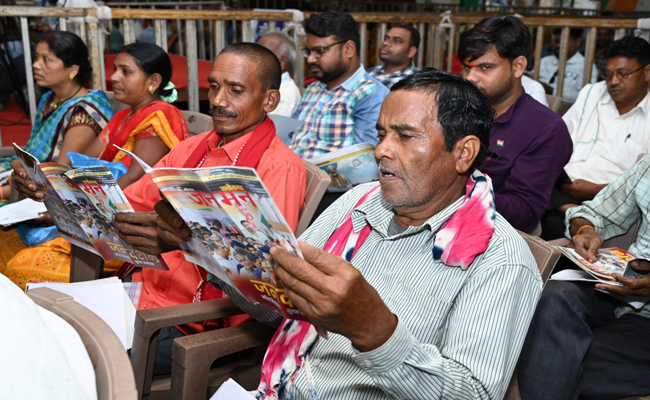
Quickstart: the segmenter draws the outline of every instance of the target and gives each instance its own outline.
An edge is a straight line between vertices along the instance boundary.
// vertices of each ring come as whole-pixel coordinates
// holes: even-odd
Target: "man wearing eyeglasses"
[[[307,88],[293,117],[305,122],[288,139],[287,143],[301,158],[310,159],[355,144],[365,142],[376,144],[378,139],[375,126],[382,103],[389,91],[386,87],[366,73],[359,56],[360,38],[356,21],[348,13],[328,12],[314,15],[302,22],[306,32],[306,47],[302,49],[302,53],[306,58],[311,72],[317,80]]]
[[[639,155],[650,152],[650,97],[648,93],[648,84],[650,80],[650,43],[640,38],[628,36],[612,43],[604,53],[607,61],[604,71],[605,81],[585,86],[581,91],[575,103],[563,117],[571,135],[574,147],[572,156],[565,168],[566,175],[558,181],[552,194],[548,210],[542,219],[543,237],[548,240],[565,236],[564,216],[566,210],[594,197],[598,192],[634,165]]]

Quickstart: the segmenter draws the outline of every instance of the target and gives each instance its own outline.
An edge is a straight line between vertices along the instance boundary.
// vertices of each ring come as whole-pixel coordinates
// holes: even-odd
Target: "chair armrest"
[[[208,383],[208,373],[215,360],[245,350],[263,346],[264,351],[276,330],[255,322],[243,325],[220,329],[175,339],[172,350],[172,370],[171,399],[205,399]],[[261,362],[263,351],[254,364]]]
[[[16,154],[15,150],[13,146],[4,146],[0,147],[0,157],[2,157],[15,156]]]
[[[570,241],[569,239],[565,238],[558,238],[560,239],[555,239],[547,242],[553,246],[566,247],[566,246]]]
[[[131,361],[135,376],[137,389],[141,398],[149,394],[153,377],[153,370],[158,344],[158,333],[162,328],[213,319],[226,317],[243,313],[240,309],[234,305],[230,299],[225,298],[206,301],[138,311],[136,315],[134,337],[131,352]]]

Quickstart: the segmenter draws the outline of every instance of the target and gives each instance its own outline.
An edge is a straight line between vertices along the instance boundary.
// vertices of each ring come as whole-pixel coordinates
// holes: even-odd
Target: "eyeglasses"
[[[618,72],[618,71],[614,72],[608,71],[606,70],[604,74],[605,80],[611,80],[615,75],[619,80],[623,80],[626,79],[631,75],[645,68],[648,64],[645,65],[633,71],[625,73]]]
[[[345,43],[347,42],[347,40],[343,40],[335,43],[333,43],[327,46],[318,46],[311,49],[306,47],[301,50],[302,55],[306,58],[311,54],[312,55],[316,58],[320,58],[329,48],[335,45]]]

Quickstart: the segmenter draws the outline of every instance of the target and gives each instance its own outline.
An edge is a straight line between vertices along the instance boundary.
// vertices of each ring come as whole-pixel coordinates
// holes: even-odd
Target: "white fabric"
[[[302,97],[299,89],[295,83],[291,78],[288,72],[284,72],[282,75],[282,82],[279,90],[280,90],[281,99],[276,109],[269,114],[283,115],[281,116],[291,117],[298,106]]]
[[[0,320],[3,324],[0,333],[0,399],[92,400],[97,399],[97,393],[94,370],[87,352],[79,336],[72,326],[56,315],[38,306],[24,293],[4,275],[0,275]]]
[[[572,180],[582,179],[599,184],[609,184],[634,165],[640,153],[650,153],[650,95],[646,95],[638,105],[626,114],[619,115],[616,105],[607,90],[605,81],[591,85],[587,85],[580,93],[576,102],[563,117],[572,138],[574,147],[572,157],[564,169]]]
[[[583,55],[577,52],[572,58],[568,60],[566,64],[563,93],[563,102],[570,103],[575,102],[583,85],[584,65],[585,60]],[[553,84],[548,83],[559,68],[559,60],[554,54],[541,58],[540,67],[539,81],[549,84],[554,90],[554,96],[557,92],[557,88],[558,76],[556,76]],[[592,66],[591,83],[595,83],[597,78],[597,70],[594,64]]]
[[[525,92],[539,102],[544,105],[548,107],[548,101],[547,103],[546,93],[542,84],[525,75],[522,75],[521,82]]]
[[[635,36],[638,37],[645,39],[646,41],[650,41],[650,18],[641,18],[637,20],[637,28],[635,31]]]

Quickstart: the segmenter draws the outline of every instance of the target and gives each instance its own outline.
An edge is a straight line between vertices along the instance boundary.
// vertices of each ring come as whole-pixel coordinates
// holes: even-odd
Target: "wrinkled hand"
[[[157,255],[177,249],[171,247],[158,236],[157,225],[156,221],[158,217],[157,212],[136,212],[134,213],[117,213],[113,215],[114,226],[118,231],[119,237],[127,243],[136,249],[152,255]]]
[[[602,245],[603,241],[594,229],[585,228],[580,235],[573,236],[568,246],[575,249],[577,253],[590,262],[595,262],[597,254]]]
[[[606,186],[597,184],[581,179],[577,179],[570,183],[566,183],[561,186],[561,191],[569,196],[574,199],[579,200],[589,200],[593,199],[600,190]]]
[[[192,233],[185,223],[182,218],[168,202],[168,201],[164,199],[157,202],[154,207],[158,216],[157,221],[157,226],[158,236],[167,243],[174,246],[178,246],[182,243],[186,243],[190,241],[192,237]]]
[[[17,159],[11,162],[11,166],[13,170],[13,176],[10,184],[19,192],[23,194],[24,196],[36,201],[42,202],[45,196],[45,192],[38,190],[37,184],[33,181],[27,178],[27,172],[23,168],[19,160]]]
[[[633,279],[627,278],[620,274],[613,274],[614,279],[624,286],[619,286],[604,284],[599,284],[595,285],[596,288],[606,290],[613,293],[625,296],[630,295],[642,295],[640,296],[650,295],[650,274],[640,279]],[[648,271],[650,268],[650,263],[642,260],[638,260],[631,263],[635,269]]]
[[[397,317],[390,311],[377,292],[365,279],[359,271],[341,257],[335,256],[299,241],[304,260],[294,256],[281,246],[275,246],[270,250],[278,265],[276,272],[278,277],[284,284],[285,292],[294,304],[309,317],[312,322],[330,331],[346,336],[358,350],[366,352],[379,347],[389,339],[397,327]]]

